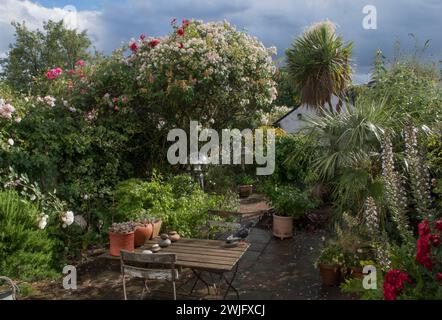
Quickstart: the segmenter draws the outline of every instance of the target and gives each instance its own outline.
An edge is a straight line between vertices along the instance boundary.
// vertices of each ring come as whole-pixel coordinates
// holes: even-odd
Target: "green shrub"
[[[267,189],[267,193],[266,194],[279,215],[288,216],[293,216],[294,218],[298,218],[305,214],[309,210],[313,209],[319,205],[319,200],[311,196],[311,192],[307,189],[303,191],[295,187],[291,186],[275,186]]]
[[[2,191],[0,194],[0,274],[24,280],[34,280],[56,275],[53,269],[53,251],[55,243],[49,236],[46,230],[41,230],[37,229],[37,223],[38,211],[36,207],[23,199],[14,191]]]
[[[164,228],[168,230],[175,230],[183,236],[196,236],[202,226],[206,224],[208,217],[207,210],[234,210],[238,201],[238,197],[219,195],[209,195],[201,190],[197,183],[193,181],[192,177],[186,174],[177,175],[168,179],[154,172],[150,181],[144,181],[137,179],[132,179],[119,183],[114,193],[116,202],[116,221],[139,220],[145,216],[150,217],[158,217],[162,219],[164,224]]]

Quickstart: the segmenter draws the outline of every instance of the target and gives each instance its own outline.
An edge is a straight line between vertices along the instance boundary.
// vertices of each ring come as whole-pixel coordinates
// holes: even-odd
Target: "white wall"
[[[306,104],[302,105],[278,122],[279,127],[287,132],[292,133],[296,133],[301,129],[306,126],[307,122],[305,120],[309,115],[313,115],[316,113],[315,108],[307,107]],[[336,106],[338,99],[336,96],[332,96],[332,106]],[[346,110],[346,103],[344,102],[342,106],[341,110]]]

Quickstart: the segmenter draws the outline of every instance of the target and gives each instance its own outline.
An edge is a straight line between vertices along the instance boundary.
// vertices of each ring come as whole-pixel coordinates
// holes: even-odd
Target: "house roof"
[[[273,122],[273,125],[276,125],[285,118],[291,114],[295,111],[301,106],[299,105],[295,107],[294,106],[292,110],[288,112],[277,120]]]

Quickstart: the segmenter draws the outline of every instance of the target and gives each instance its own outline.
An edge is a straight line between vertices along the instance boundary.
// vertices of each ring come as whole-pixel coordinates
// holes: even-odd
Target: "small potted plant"
[[[145,242],[147,240],[151,239],[153,232],[153,224],[148,220],[146,219],[141,222],[137,223],[137,225],[134,230],[134,243],[135,247],[137,247],[142,246]]]
[[[109,229],[110,251],[110,255],[115,256],[120,256],[120,251],[121,249],[129,251],[134,251],[134,231],[137,224],[131,221],[129,222],[113,223]]]
[[[289,238],[293,236],[293,223],[294,219],[298,219],[306,213],[306,211],[315,207],[316,203],[315,199],[309,198],[309,193],[305,191],[303,192],[297,188],[290,186],[283,186],[281,187],[275,187],[269,195],[271,205],[273,206],[276,212],[273,215],[273,235],[281,239]]]
[[[327,286],[335,286],[339,284],[341,279],[341,268],[345,263],[345,255],[343,251],[341,246],[336,243],[330,242],[323,248],[320,255],[315,263],[315,267],[319,269],[321,276],[323,284]]]
[[[151,239],[153,239],[159,236],[161,230],[162,222],[161,218],[156,217],[152,217],[150,220],[153,226],[153,230]]]
[[[239,192],[239,194],[241,198],[246,198],[250,196],[252,194],[253,190],[253,185],[255,182],[255,180],[253,178],[246,174],[243,174],[238,177],[238,181],[239,187],[238,186]]]

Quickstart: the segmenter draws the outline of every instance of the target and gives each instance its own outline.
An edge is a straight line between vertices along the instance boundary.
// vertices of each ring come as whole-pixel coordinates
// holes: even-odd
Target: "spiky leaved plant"
[[[394,160],[394,156],[390,134],[387,133],[384,138],[383,142],[382,159],[382,171],[387,205],[392,215],[393,220],[396,224],[402,238],[406,243],[412,238],[412,233],[410,230],[406,213],[407,205],[407,198],[402,182],[402,178],[399,172],[395,170]]]
[[[410,183],[416,209],[419,215],[422,220],[430,220],[432,217],[431,208],[430,178],[429,171],[419,151],[417,135],[418,129],[408,124],[404,129],[405,151],[405,159],[409,174]]]

